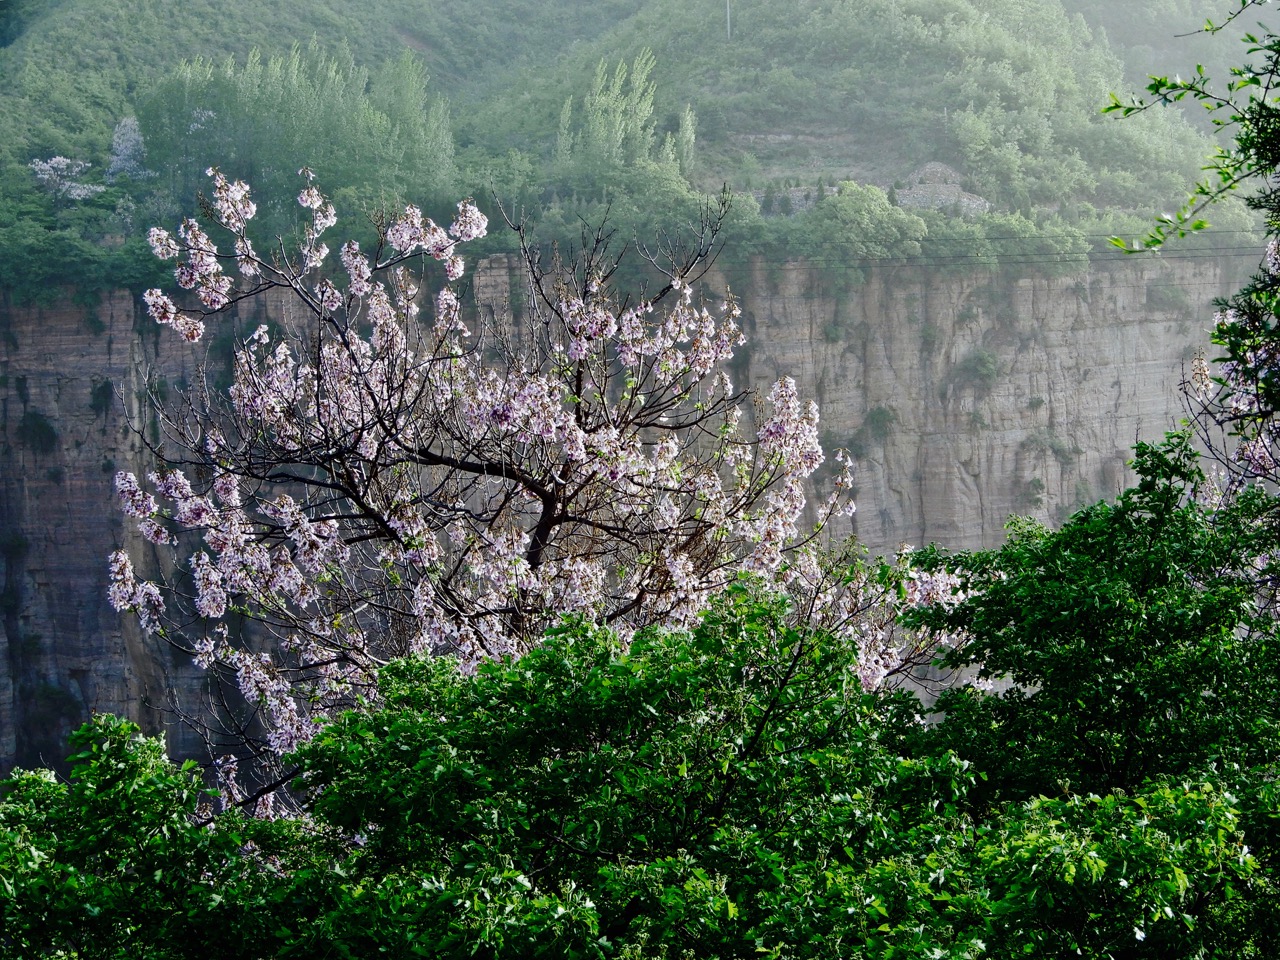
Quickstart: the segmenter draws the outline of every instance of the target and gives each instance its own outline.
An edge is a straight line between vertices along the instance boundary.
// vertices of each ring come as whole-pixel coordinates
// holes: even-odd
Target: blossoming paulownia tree
[[[209,667],[217,667],[258,711],[263,752],[283,754],[307,738],[319,720],[371,685],[377,668],[391,657],[422,652],[457,656],[465,668],[483,659],[523,653],[562,615],[575,614],[606,624],[624,639],[644,625],[688,626],[716,591],[746,572],[791,590],[801,614],[858,634],[866,655],[858,668],[870,687],[932,654],[896,633],[892,614],[864,616],[873,572],[822,561],[804,524],[806,479],[823,463],[816,405],[799,399],[793,380],[781,378],[744,423],[745,391],[734,388],[724,368],[741,340],[736,302],[729,295],[714,310],[695,300],[692,288],[705,271],[728,200],[709,210],[692,242],[650,260],[667,278],[658,292],[626,303],[613,293],[607,234],[596,232],[574,263],[544,269],[536,250],[524,247],[532,304],[523,320],[468,329],[455,288],[446,284],[422,316],[419,292],[424,257],[443,262],[450,284],[464,275],[459,247],[485,234],[487,219],[467,200],[446,230],[411,206],[380,223],[374,250],[343,243],[333,270],[324,235],[337,222],[334,208],[309,178],[298,199],[310,219],[297,252],[260,255],[247,229],[256,211],[247,186],[212,169],[213,193],[204,213],[226,240],[220,245],[192,218],[175,235],[153,228],[149,239],[157,256],[177,260],[175,278],[202,306],[188,311],[157,289],[144,295],[151,317],[191,342],[203,337],[206,323],[241,302],[284,291],[291,307],[276,329],[262,325],[236,344],[230,390],[219,394],[204,376],[176,405],[159,406],[167,464],[143,481],[125,472],[115,477],[123,508],[148,540],[170,554],[165,582],[140,580],[124,550],[112,554],[111,602]],[[850,511],[848,463],[816,512],[818,527]]]

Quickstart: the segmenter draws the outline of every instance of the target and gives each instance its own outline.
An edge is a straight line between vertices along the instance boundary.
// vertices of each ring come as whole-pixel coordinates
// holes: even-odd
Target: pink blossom
[[[333,205],[327,203],[315,210],[313,218],[314,232],[318,235],[335,225],[337,221],[336,211]]]
[[[794,379],[784,376],[775,383],[769,395],[769,400],[773,408],[771,415],[760,429],[759,436],[762,451],[772,458],[788,472],[804,476],[811,474],[825,459],[819,440],[818,427],[818,408],[812,400],[802,405],[798,399]]]
[[[215,480],[213,486],[215,495],[224,506],[235,508],[239,507],[242,502],[238,479],[230,473],[222,473]]]
[[[235,232],[242,232],[247,222],[256,215],[256,206],[249,198],[249,186],[243,181],[229,181],[217,168],[211,168],[205,172],[214,180],[213,206],[223,226]]]
[[[403,253],[411,253],[421,245],[425,239],[422,213],[418,207],[411,205],[405,207],[404,213],[391,224],[386,233],[387,241],[393,249]]]
[[[195,495],[190,482],[182,471],[175,469],[150,473],[148,478],[162,497],[171,500],[184,500]]]
[[[195,603],[197,612],[205,618],[215,619],[223,616],[226,610],[227,596],[223,588],[223,577],[206,553],[202,552],[192,558],[191,564],[197,591],[197,595]]]
[[[324,198],[319,189],[312,185],[308,185],[298,196],[297,201],[303,208],[315,211],[321,209],[325,202]]]
[[[1236,451],[1236,460],[1245,465],[1254,476],[1263,477],[1269,476],[1276,469],[1276,463],[1269,448],[1269,444],[1263,438],[1256,438],[1240,444]]]
[[[449,288],[444,288],[438,293],[436,301],[436,329],[443,333],[456,332],[466,336],[469,332],[461,319],[461,305],[456,295]]]
[[[460,242],[468,242],[485,236],[487,232],[488,219],[477,209],[472,200],[468,199],[457,204],[458,214],[448,232]]]
[[[335,286],[329,280],[323,279],[316,287],[316,296],[324,310],[330,313],[334,313],[341,309],[343,303],[341,295]]]
[[[355,241],[349,241],[342,246],[340,253],[340,259],[349,276],[348,290],[351,295],[357,297],[367,296],[371,290],[370,281],[372,270],[369,260],[360,253],[359,244]]]
[[[153,518],[149,517],[139,522],[139,531],[145,539],[154,544],[162,546],[173,544],[177,542],[160,523]]]
[[[121,503],[121,509],[127,516],[138,519],[150,517],[158,511],[157,503],[152,495],[142,490],[135,475],[129,472],[118,472],[115,476],[115,487]]]
[[[173,325],[179,312],[171,300],[158,289],[153,288],[146,291],[143,296],[149,314],[155,322],[164,325]]]
[[[259,276],[261,272],[256,260],[256,253],[249,239],[245,237],[238,237],[235,242],[236,261],[238,268],[243,276],[252,278]]]
[[[179,246],[167,230],[153,226],[148,233],[148,241],[153,253],[157,258],[165,260],[176,258],[179,254]]]
[[[301,248],[303,259],[302,269],[304,273],[314,270],[321,266],[329,253],[329,247],[318,239],[318,232],[309,225],[304,232],[304,242]]]
[[[121,612],[132,611],[139,617],[140,624],[146,633],[154,633],[160,628],[165,606],[158,587],[154,583],[137,580],[131,563],[125,551],[115,551],[110,555],[109,562],[110,570],[108,598],[114,609]]]
[[[134,606],[137,584],[133,567],[128,555],[123,551],[114,551],[109,556],[110,580],[108,594],[112,607],[119,612]]]

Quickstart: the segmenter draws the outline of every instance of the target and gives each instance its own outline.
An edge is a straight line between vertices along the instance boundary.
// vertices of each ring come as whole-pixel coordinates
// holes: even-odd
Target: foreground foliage
[[[103,957],[423,956],[428,957],[1269,957],[1280,947],[1278,713],[1272,610],[1274,502],[1255,481],[1273,478],[1274,282],[1280,257],[1272,250],[1267,270],[1218,331],[1233,363],[1206,405],[1242,443],[1220,453],[1230,470],[1221,489],[1202,476],[1184,438],[1138,450],[1138,487],[1075,515],[1058,533],[1022,522],[998,552],[917,558],[956,590],[924,597],[909,624],[962,639],[942,662],[978,673],[930,712],[905,693],[867,692],[865,635],[808,624],[759,581],[737,578],[688,618],[615,632],[582,619],[563,621],[522,657],[480,660],[469,674],[449,658],[412,657],[370,666],[378,699],[328,719],[287,758],[301,815],[272,820],[265,798],[216,797],[127,723],[100,717],[82,731],[72,779],[20,772],[0,787],[0,955]],[[183,224],[192,280],[216,310],[228,291],[195,224]],[[157,540],[169,541],[154,503],[128,481],[121,490]],[[214,510],[171,476],[155,481],[179,510]],[[213,208],[245,216],[247,194],[223,178]],[[169,324],[195,333],[198,320],[156,296],[153,307]],[[306,190],[303,205],[316,212],[310,252],[332,217],[322,198]],[[195,599],[203,617],[218,595],[207,576]],[[370,279],[351,248],[344,264],[357,287]],[[338,307],[317,287],[315,316],[328,322]],[[918,591],[920,571],[904,566],[903,595]],[[229,510],[240,495],[224,483],[218,499]],[[828,209],[844,210],[860,198],[848,191]],[[304,526],[282,519],[275,540]],[[407,210],[401,231],[423,221]]]
[[[1186,436],[1176,434],[1159,446],[1139,445],[1136,466],[1143,480],[1116,500],[1084,508],[1055,533],[1028,519],[1012,522],[1010,539],[1000,550],[949,557],[934,548],[919,555],[922,566],[948,567],[959,575],[964,598],[954,605],[908,612],[912,620],[969,636],[971,642],[944,655],[948,666],[979,671],[980,679],[1009,686],[1000,696],[985,696],[973,685],[945,691],[937,706],[947,716],[933,734],[993,775],[985,793],[1000,797],[1074,791],[1137,790],[1150,778],[1189,775],[1212,764],[1251,767],[1274,759],[1278,742],[1275,705],[1280,694],[1273,621],[1269,612],[1275,571],[1266,519],[1275,502],[1259,488],[1244,489],[1233,502],[1208,508],[1194,498],[1221,494],[1201,472]]]
[[[1139,453],[1142,483],[1116,503],[1083,510],[1059,532],[1026,529],[998,552],[937,559],[962,573],[962,590],[918,615],[971,631],[971,651],[998,672],[1012,659],[1018,685],[996,695],[974,686],[952,695],[945,718],[924,725],[924,708],[907,693],[869,695],[858,678],[856,640],[795,625],[786,601],[745,580],[731,586],[691,630],[643,629],[625,647],[606,629],[567,620],[521,659],[484,663],[468,676],[443,657],[400,660],[380,671],[380,704],[340,716],[293,756],[304,818],[250,821],[234,808],[213,816],[189,768],[177,769],[126,724],[100,717],[81,734],[81,764],[67,785],[27,772],[7,782],[0,808],[0,952],[24,957],[70,947],[81,957],[201,956],[212,941],[227,956],[626,957],[1228,957],[1271,956],[1280,941],[1275,870],[1280,849],[1273,628],[1260,615],[1240,562],[1251,547],[1247,497],[1210,512],[1191,497],[1201,481],[1181,439]],[[1126,746],[1133,763],[1098,762],[1111,746]],[[1116,721],[1124,743],[1100,740],[1104,724]]]

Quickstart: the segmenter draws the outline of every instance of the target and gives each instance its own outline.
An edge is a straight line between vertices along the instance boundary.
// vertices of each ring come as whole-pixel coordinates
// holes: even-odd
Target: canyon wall
[[[1115,494],[1130,479],[1125,465],[1135,440],[1159,438],[1181,415],[1178,384],[1185,363],[1206,343],[1211,301],[1239,283],[1224,261],[1150,259],[1101,265],[1066,278],[1010,277],[998,271],[930,276],[909,268],[885,268],[850,286],[807,264],[755,265],[731,279],[742,299],[748,343],[735,370],[738,381],[764,388],[785,373],[821,403],[824,442],[857,454],[857,534],[874,552],[933,541],[955,548],[997,544],[1011,512],[1057,521],[1078,504]],[[167,729],[174,754],[199,753],[194,735],[168,711],[169,704],[199,709],[205,680],[191,664],[116,615],[106,602],[106,555],[125,545],[137,559],[150,555],[130,535],[116,508],[111,476],[120,468],[142,473],[151,466],[136,427],[154,439],[154,425],[137,420],[144,389],[177,389],[190,377],[200,356],[171,336],[160,337],[135,297],[123,291],[82,303],[69,291],[48,307],[0,306],[0,773],[14,765],[54,764],[64,756],[66,736],[93,710],[129,715],[152,731]],[[499,256],[476,266],[473,294],[479,310],[501,312],[521,288],[514,260]]]
[[[799,264],[770,280],[757,269],[744,308],[747,320],[750,382],[762,387],[778,375],[791,374],[820,401],[825,446],[846,446],[858,456],[856,534],[875,551],[935,542],[957,549],[996,545],[1009,514],[1031,515],[1055,523],[1086,502],[1113,496],[1133,478],[1126,467],[1136,440],[1158,439],[1183,416],[1179,383],[1197,350],[1207,350],[1213,300],[1236,285],[1225,263],[1205,261],[1173,266],[1151,260],[1096,266],[1079,275],[1055,278],[1007,277],[997,272],[937,277],[909,268],[878,270],[861,286],[838,296],[822,295],[823,274]]]
[[[149,369],[166,369],[178,375],[193,359],[188,351],[162,354],[171,338],[157,338],[140,323],[145,316],[132,294],[120,292],[81,303],[69,292],[49,306],[17,308],[6,302],[0,312],[3,358],[0,374],[0,423],[4,428],[0,459],[0,537],[4,567],[0,637],[0,770],[11,764],[53,764],[66,754],[66,737],[93,709],[146,719],[151,730],[158,725],[171,679],[185,674],[163,646],[143,637],[135,623],[124,623],[106,601],[105,555],[124,544],[128,532],[115,503],[113,474],[143,462],[142,445],[128,423],[136,414]]]

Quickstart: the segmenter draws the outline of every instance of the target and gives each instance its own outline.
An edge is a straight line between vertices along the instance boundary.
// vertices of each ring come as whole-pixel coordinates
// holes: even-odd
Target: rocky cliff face
[[[64,757],[66,737],[93,710],[115,712],[156,722],[159,716],[146,705],[163,705],[171,663],[167,652],[144,640],[134,625],[125,625],[106,602],[103,560],[108,551],[122,545],[126,532],[114,503],[113,473],[140,461],[140,444],[127,425],[127,415],[136,414],[146,368],[161,359],[180,373],[182,357],[159,358],[160,340],[142,334],[133,296],[119,292],[94,303],[78,304],[69,293],[49,307],[16,308],[6,303],[0,314],[3,353],[0,392],[3,444],[0,450],[0,533],[4,570],[0,642],[0,770],[12,764],[54,763]]]
[[[861,286],[838,295],[823,292],[821,273],[798,264],[771,279],[756,272],[746,304],[750,382],[761,387],[778,375],[791,374],[819,400],[827,446],[846,446],[858,456],[856,532],[872,550],[892,550],[901,542],[968,548],[998,544],[1008,515],[1018,512],[1056,522],[1082,503],[1115,495],[1131,478],[1126,466],[1136,440],[1158,439],[1182,416],[1179,386],[1184,366],[1206,344],[1212,300],[1234,286],[1224,264],[1204,262],[1191,269],[1148,262],[1093,267],[1086,274],[1058,279],[1001,277],[997,272],[938,278],[907,268],[877,271]]]
[[[875,272],[860,286],[833,289],[829,275],[801,264],[756,269],[733,282],[742,295],[749,343],[737,372],[739,381],[763,387],[786,373],[821,404],[825,441],[858,454],[858,535],[876,552],[933,540],[955,548],[997,544],[1009,513],[1029,513],[1053,521],[1081,502],[1114,494],[1128,479],[1125,466],[1134,440],[1159,437],[1180,415],[1178,383],[1183,365],[1205,341],[1211,300],[1234,286],[1223,265],[1205,261],[1173,271],[1153,261],[1098,268],[1069,279],[1010,279],[995,272],[938,278],[903,268]],[[159,337],[131,294],[119,293],[82,305],[69,294],[47,308],[0,305],[0,502],[0,768],[58,761],[65,753],[65,736],[93,710],[130,715],[152,730],[168,727],[174,753],[196,752],[190,733],[163,711],[172,690],[181,704],[199,705],[204,679],[186,662],[118,618],[106,602],[106,555],[129,536],[115,507],[111,478],[117,469],[147,470],[144,446],[132,429],[145,385],[180,387],[195,358],[172,337]],[[513,262],[498,257],[475,270],[475,294],[481,310],[501,311],[519,288]]]

